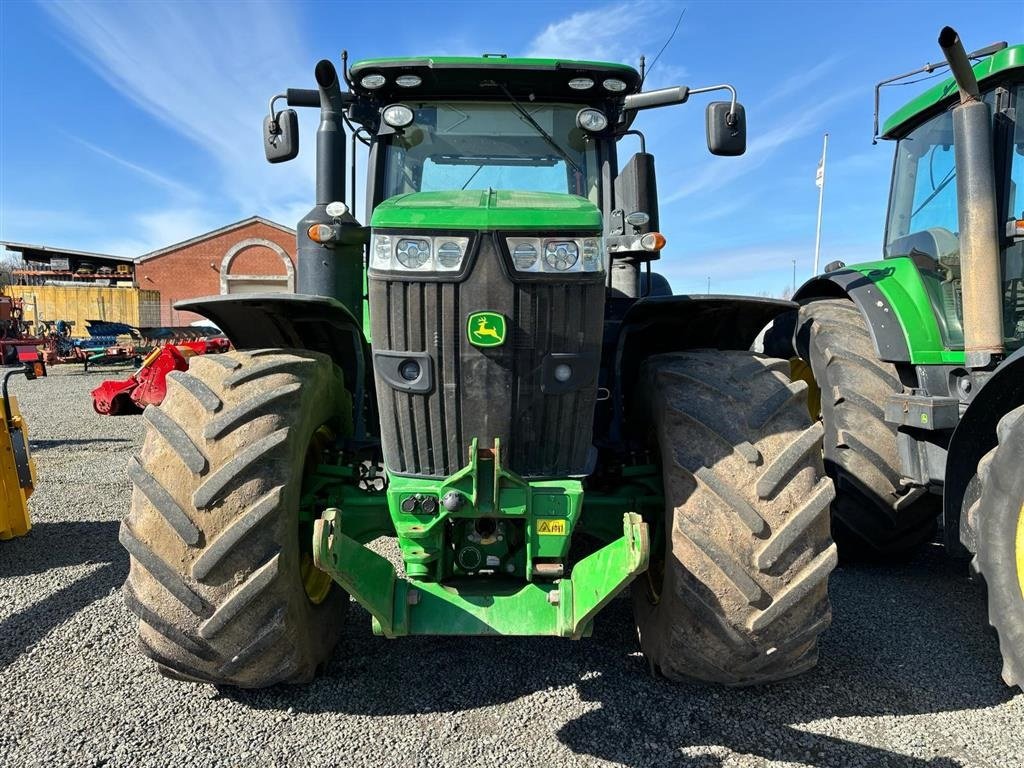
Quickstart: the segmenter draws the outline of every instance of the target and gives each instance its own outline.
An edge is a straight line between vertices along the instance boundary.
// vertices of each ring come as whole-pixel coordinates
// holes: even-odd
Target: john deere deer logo
[[[503,345],[506,335],[506,324],[505,317],[499,313],[487,311],[472,313],[468,319],[468,338],[471,344],[480,347],[490,347]]]

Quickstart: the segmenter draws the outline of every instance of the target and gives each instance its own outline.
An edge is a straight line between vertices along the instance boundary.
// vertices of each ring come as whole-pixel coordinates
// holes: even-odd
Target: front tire
[[[655,522],[651,569],[633,583],[633,605],[642,649],[652,667],[671,679],[693,678],[732,685],[752,685],[789,677],[812,667],[817,661],[817,638],[831,621],[826,579],[838,560],[829,533],[828,506],[834,496],[833,483],[823,474],[820,424],[811,424],[806,409],[806,383],[789,381],[786,362],[744,352],[696,351],[653,357],[642,368],[638,408],[645,412],[661,456],[666,504],[664,523]]]
[[[808,364],[820,394],[820,417],[824,426],[823,452],[826,470],[835,482],[837,497],[832,506],[833,534],[843,555],[873,559],[903,558],[934,537],[941,500],[903,476],[897,445],[897,429],[884,420],[884,408],[889,396],[903,389],[895,366],[879,359],[860,310],[848,299],[816,300],[800,308],[791,344],[797,356]],[[771,330],[766,338],[766,352],[780,354],[771,344]],[[779,320],[779,328],[793,328],[793,318]]]
[[[1024,474],[1021,470],[1024,465],[1024,405],[1006,414],[1000,421],[997,429],[998,445],[979,462],[978,474],[981,484],[981,493],[978,511],[978,540],[977,565],[987,587],[990,625],[997,631],[1003,661],[1002,678],[1009,685],[1024,688]]]
[[[124,588],[125,603],[138,618],[138,645],[164,674],[180,679],[252,688],[309,681],[329,657],[340,631],[349,596],[337,588],[311,598],[302,577],[310,545],[300,540],[299,497],[307,451],[322,426],[344,431],[352,414],[339,370],[328,357],[306,351],[271,350],[194,357],[187,372],[170,372],[164,403],[146,408],[147,434],[140,456],[130,459],[128,471],[134,485],[131,511],[121,527],[119,539],[130,555],[130,572]]]

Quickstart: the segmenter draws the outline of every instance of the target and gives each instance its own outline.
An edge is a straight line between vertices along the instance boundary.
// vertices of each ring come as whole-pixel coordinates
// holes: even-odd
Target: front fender
[[[281,348],[304,349],[329,355],[343,371],[346,386],[353,394],[357,438],[364,436],[365,426],[363,415],[368,409],[364,407],[364,399],[372,396],[373,389],[367,364],[369,353],[360,323],[344,305],[332,298],[300,294],[255,293],[190,299],[175,304],[176,309],[194,312],[211,320],[223,331],[237,349]]]
[[[943,515],[945,544],[951,553],[963,552],[960,536],[960,520],[965,494],[981,458],[997,445],[996,426],[1005,414],[1024,403],[1024,347],[1003,361],[975,395],[950,438],[946,463],[943,497]]]
[[[816,299],[848,297],[857,305],[866,323],[879,359],[894,363],[963,365],[963,352],[946,347],[922,274],[910,257],[894,257],[878,261],[858,264],[815,277],[800,288],[793,298],[802,305]]]
[[[679,296],[647,297],[634,302],[622,319],[616,345],[613,395],[616,425],[621,425],[624,406],[629,400],[642,362],[653,355],[695,349],[749,350],[761,331],[778,315],[798,309],[793,301],[737,296]]]

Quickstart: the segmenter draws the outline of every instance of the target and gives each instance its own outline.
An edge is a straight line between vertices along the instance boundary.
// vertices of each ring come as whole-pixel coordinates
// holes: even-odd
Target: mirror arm
[[[303,107],[320,108],[320,95],[317,89],[288,88],[285,95],[287,99],[288,106],[293,107]]]
[[[275,134],[280,132],[279,125],[279,116],[280,112],[275,111],[275,103],[280,99],[286,98],[286,94],[278,94],[270,98],[269,107],[269,112],[271,120],[271,130]]]
[[[721,84],[719,85],[709,86],[698,88],[690,89],[690,94],[697,94],[711,92],[719,90],[728,90],[731,95],[731,100],[730,111],[727,118],[727,124],[731,127],[735,127],[737,119],[736,115],[737,93],[734,87],[728,84]]]
[[[698,88],[690,88],[686,86],[678,86],[630,95],[625,97],[623,107],[624,111],[646,109],[684,103],[688,100],[690,95],[705,93],[721,90],[728,90],[731,95],[731,104],[727,122],[730,127],[734,127],[736,123],[736,112],[737,96],[736,89],[728,83]]]
[[[646,109],[676,104],[681,104],[687,101],[690,91],[687,86],[676,86],[626,96],[623,103],[624,111]]]

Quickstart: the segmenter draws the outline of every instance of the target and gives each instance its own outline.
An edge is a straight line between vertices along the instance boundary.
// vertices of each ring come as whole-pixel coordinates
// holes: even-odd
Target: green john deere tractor
[[[826,512],[835,492],[821,460],[821,427],[808,417],[805,382],[790,381],[789,363],[746,351],[762,327],[795,303],[758,299],[674,296],[650,266],[662,250],[653,159],[632,123],[641,110],[685,102],[695,93],[726,89],[732,98],[707,105],[709,151],[734,156],[745,152],[745,115],[732,87],[643,89],[643,75],[629,66],[590,62],[483,57],[378,59],[343,67],[342,83],[329,60],[316,65],[317,90],[291,89],[272,100],[264,126],[265,151],[272,162],[292,159],[298,151],[297,114],[274,104],[318,108],[316,206],[298,226],[298,295],[254,294],[194,300],[178,305],[206,316],[227,332],[237,352],[194,358],[188,372],[172,373],[164,404],[147,410],[148,438],[128,468],[134,484],[132,508],[119,534],[132,559],[124,596],[138,619],[138,644],[162,671],[176,678],[251,687],[309,680],[330,657],[352,596],[369,613],[378,635],[537,635],[586,638],[599,611],[630,583],[640,643],[651,664],[666,675],[748,685],[794,675],[816,663],[818,636],[831,621],[826,580],[837,559]],[[348,140],[368,145],[367,228],[351,212],[356,178],[346,196]],[[397,537],[401,569],[369,545],[383,536]],[[638,137],[641,149],[620,168],[616,145],[627,133]]]
[[[821,394],[813,409],[825,425],[824,460],[839,494],[832,507],[833,529],[840,551],[875,556],[903,555],[932,538],[941,519],[946,547],[955,553],[971,554],[988,587],[990,621],[999,633],[1007,684],[1024,686],[1024,198],[1024,121],[1024,46],[995,45],[967,56],[955,31],[946,27],[938,37],[953,77],[930,89],[896,112],[883,127],[882,137],[897,142],[882,260],[848,266],[835,263],[796,292],[800,311],[780,316],[766,335],[765,351],[795,357],[795,365]],[[921,73],[944,65],[928,64]]]

